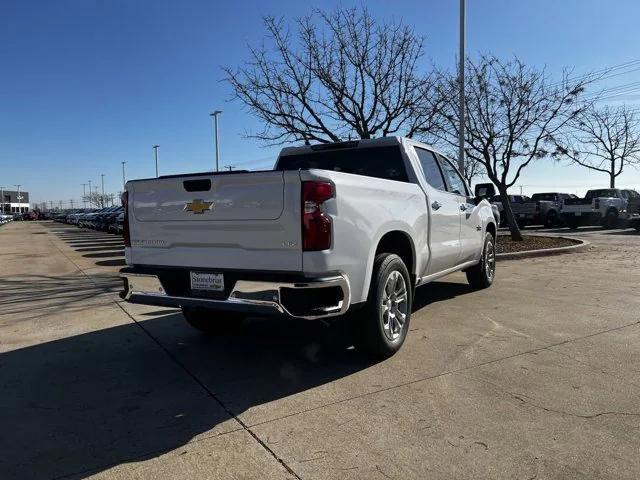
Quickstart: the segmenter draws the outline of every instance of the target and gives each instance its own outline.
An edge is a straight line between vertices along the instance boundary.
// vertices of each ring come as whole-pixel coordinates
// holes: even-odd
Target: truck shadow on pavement
[[[180,314],[171,314],[90,332],[11,351],[0,354],[0,420],[3,455],[0,464],[3,479],[48,478],[71,475],[82,478],[116,465],[158,456],[202,437],[213,437],[243,428],[230,418],[250,408],[328,383],[368,367],[371,363],[349,350],[337,348],[320,325],[307,322],[284,323],[257,319],[234,335],[223,338],[208,338],[188,327]]]

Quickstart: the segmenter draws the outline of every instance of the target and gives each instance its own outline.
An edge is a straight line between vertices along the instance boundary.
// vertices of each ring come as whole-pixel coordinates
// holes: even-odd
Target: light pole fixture
[[[153,146],[155,157],[155,161],[156,179],[159,175],[158,170],[158,150],[160,146],[161,145],[155,145]]]
[[[211,111],[210,116],[213,117],[214,123],[214,132],[215,150],[216,168],[216,172],[220,171],[219,170],[219,149],[218,126],[218,116],[223,112],[220,110],[216,110],[212,112]]]
[[[20,190],[21,184],[17,184],[13,186],[16,186],[17,188],[17,201],[18,205],[17,209],[18,213],[21,213],[21,208],[20,203],[21,205],[21,199]]]
[[[459,86],[459,144],[458,167],[461,174],[464,175],[464,161],[465,153],[464,149],[465,137],[465,58],[466,42],[465,38],[466,18],[466,0],[460,0],[459,37]]]
[[[83,195],[82,197],[83,201],[84,209],[86,209],[86,183],[82,183],[84,184],[81,184],[83,188]]]

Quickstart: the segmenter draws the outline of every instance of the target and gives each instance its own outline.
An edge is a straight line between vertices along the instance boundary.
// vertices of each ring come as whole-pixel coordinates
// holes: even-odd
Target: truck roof
[[[353,148],[370,148],[387,146],[392,145],[400,145],[406,137],[394,136],[387,136],[371,139],[359,139],[330,143],[322,143],[311,145],[306,145],[294,147],[286,147],[281,150],[280,156],[296,155],[334,149]],[[417,144],[445,156],[435,148],[427,144],[411,139],[406,139],[413,143]]]

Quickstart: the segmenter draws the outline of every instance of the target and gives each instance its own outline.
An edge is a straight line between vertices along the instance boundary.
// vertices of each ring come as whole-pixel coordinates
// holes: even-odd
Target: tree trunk
[[[611,161],[610,180],[610,188],[615,188],[615,160],[612,159]]]
[[[523,237],[521,233],[514,214],[511,205],[508,195],[505,189],[498,187],[503,207],[503,213],[505,214],[509,227],[511,235],[512,240],[517,241],[523,241]]]

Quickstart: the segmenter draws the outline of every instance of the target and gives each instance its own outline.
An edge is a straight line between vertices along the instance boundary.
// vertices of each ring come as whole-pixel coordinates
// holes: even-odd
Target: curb
[[[519,252],[513,252],[496,254],[496,261],[515,260],[520,259],[555,255],[580,252],[587,250],[591,244],[589,241],[573,237],[556,237],[579,242],[574,245],[567,246],[547,249],[528,250]]]

